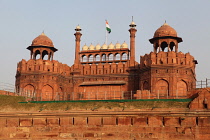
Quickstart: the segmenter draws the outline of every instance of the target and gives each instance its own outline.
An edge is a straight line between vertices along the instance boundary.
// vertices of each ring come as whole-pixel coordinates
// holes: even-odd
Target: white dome
[[[88,50],[89,49],[87,45],[84,45],[82,48],[82,50]]]
[[[101,48],[101,47],[98,43],[95,48],[96,50],[100,50]]]
[[[114,49],[114,46],[111,42],[108,47],[108,49]]]
[[[135,25],[135,22],[133,20],[130,25]]]
[[[78,25],[77,27],[76,25],[76,29],[80,29],[82,28]]]
[[[102,45],[101,49],[108,49],[108,47],[105,43],[104,45]]]
[[[128,48],[128,46],[126,42],[124,42],[121,46],[121,48]]]
[[[95,46],[91,44],[89,47],[89,50],[95,50]]]
[[[115,47],[116,49],[120,49],[121,48],[121,44],[120,43],[116,43]]]

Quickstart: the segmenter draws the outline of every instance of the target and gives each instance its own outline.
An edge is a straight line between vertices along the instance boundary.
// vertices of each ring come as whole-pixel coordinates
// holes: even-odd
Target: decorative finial
[[[78,32],[80,32],[82,30],[79,25],[78,23],[78,27],[77,25],[75,31]]]
[[[166,23],[166,19],[163,25],[169,25]]]
[[[136,26],[135,22],[133,20],[133,15],[132,17],[132,21],[130,25],[129,24],[130,28],[135,28]]]
[[[41,35],[45,35],[44,30],[43,31],[41,34]]]

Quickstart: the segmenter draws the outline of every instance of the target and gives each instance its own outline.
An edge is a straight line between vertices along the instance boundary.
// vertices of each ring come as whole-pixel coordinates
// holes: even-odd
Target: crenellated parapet
[[[128,67],[128,63],[124,63],[121,62],[117,63],[103,63],[105,64],[100,63],[96,65],[96,64],[89,65],[89,64],[82,65],[81,70],[81,74],[84,75],[96,75],[111,74],[119,74],[128,73],[127,71]]]
[[[145,55],[140,57],[140,68],[143,68],[153,66],[159,65],[178,66],[194,67],[196,62],[196,61],[193,56],[188,53],[185,54],[181,52],[177,53],[173,51],[168,52],[164,52],[163,51],[156,53],[152,52],[149,54],[145,54]]]
[[[42,59],[35,60],[31,59],[27,61],[23,59],[23,60],[18,63],[17,68],[17,73],[46,73],[51,74],[49,73],[55,74],[59,74],[63,75],[68,76],[70,75],[71,67],[67,66],[69,65],[63,64],[55,60],[52,61],[48,60],[40,60]]]

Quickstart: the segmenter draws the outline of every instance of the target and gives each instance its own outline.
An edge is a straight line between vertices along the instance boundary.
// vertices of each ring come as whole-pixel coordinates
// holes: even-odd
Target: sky
[[[185,53],[190,52],[198,62],[196,69],[197,80],[205,80],[205,78],[210,78],[210,7],[210,0],[136,0],[0,0],[0,84],[0,89],[2,84],[6,83],[14,85],[17,63],[23,59],[30,60],[30,52],[26,48],[31,45],[31,41],[43,32],[53,41],[54,45],[58,50],[54,55],[54,59],[65,64],[72,65],[74,61],[74,54],[75,44],[74,29],[79,24],[82,29],[81,47],[85,44],[89,46],[91,44],[96,45],[98,44],[103,45],[105,41],[105,21],[107,19],[112,30],[108,37],[108,44],[112,42],[114,45],[118,42],[122,44],[124,41],[129,45],[129,34],[128,30],[133,16],[134,21],[137,25],[136,42],[136,61],[140,61],[140,56],[153,51],[153,47],[148,40],[153,37],[154,33],[165,21],[177,31],[179,37],[182,37],[183,42],[179,44],[179,51]]]

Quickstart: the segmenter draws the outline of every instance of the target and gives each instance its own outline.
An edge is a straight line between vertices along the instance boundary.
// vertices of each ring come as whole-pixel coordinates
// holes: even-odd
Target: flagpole
[[[106,32],[106,42],[105,42],[107,46],[107,37],[108,39],[107,30]]]
[[[105,43],[107,46],[107,35],[108,37],[107,33],[107,29],[105,28],[105,33],[106,31],[105,36]],[[106,19],[105,21],[107,21]],[[104,23],[106,24],[106,22]],[[106,27],[106,25],[104,26]]]

